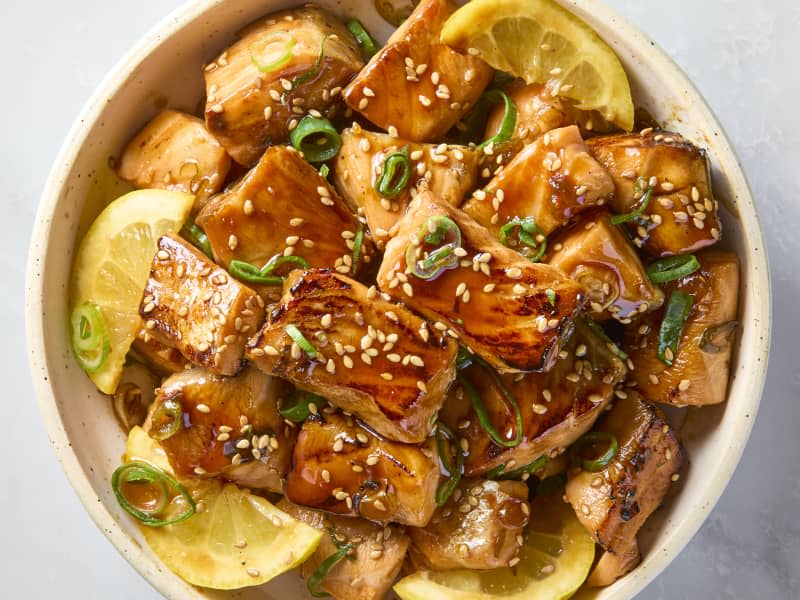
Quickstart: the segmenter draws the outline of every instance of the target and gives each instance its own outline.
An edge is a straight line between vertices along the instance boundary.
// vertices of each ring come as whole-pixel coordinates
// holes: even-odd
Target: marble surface
[[[796,305],[800,292],[797,262],[800,255],[800,178],[798,174],[800,127],[796,107],[800,91],[797,61],[800,57],[800,4],[786,0],[744,2],[733,0],[610,0],[611,4],[663,46],[688,73],[720,116],[748,173],[767,234],[774,288],[775,331],[768,381],[757,422],[743,460],[716,509],[688,547],[639,597],[646,599],[733,598],[800,599],[800,437],[794,427],[800,422],[800,378],[796,346],[800,333]],[[0,114],[5,115],[0,153],[1,206],[8,228],[0,237],[0,270],[5,291],[0,297],[0,318],[8,345],[2,348],[1,372],[6,383],[4,431],[0,438],[0,452],[6,457],[0,494],[0,514],[8,520],[0,530],[0,596],[8,598],[108,598],[141,600],[160,597],[113,549],[82,509],[50,449],[33,395],[24,348],[23,298],[25,258],[35,212],[45,177],[68,128],[94,87],[117,60],[150,27],[180,2],[176,0],[139,0],[132,2],[42,0],[34,4],[1,0],[0,5],[0,47],[4,58]]]

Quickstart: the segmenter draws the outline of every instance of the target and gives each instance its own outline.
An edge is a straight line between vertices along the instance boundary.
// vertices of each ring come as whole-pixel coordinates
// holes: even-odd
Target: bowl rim
[[[166,40],[212,8],[226,0],[187,0],[157,23],[119,60],[98,85],[74,121],[58,153],[47,178],[37,211],[27,261],[25,308],[27,348],[35,395],[54,452],[72,487],[92,520],[114,547],[155,590],[169,598],[185,598],[186,587],[170,577],[165,578],[163,566],[145,553],[137,541],[127,534],[105,505],[98,498],[74,451],[55,404],[55,394],[46,353],[43,320],[43,298],[47,267],[46,258],[53,223],[52,217],[93,123],[101,116],[108,99],[115,97],[133,71]],[[668,567],[694,536],[719,500],[740,461],[753,427],[765,384],[772,329],[772,285],[763,231],[746,175],[726,133],[701,93],[671,56],[627,19],[608,6],[604,0],[558,0],[566,8],[595,15],[600,20],[614,24],[620,38],[641,50],[640,59],[645,63],[660,62],[665,70],[685,91],[685,98],[717,132],[714,142],[721,152],[733,159],[735,170],[724,174],[726,178],[736,184],[742,233],[760,245],[760,253],[750,252],[752,284],[767,291],[758,308],[766,329],[748,354],[760,357],[759,366],[751,370],[750,394],[746,407],[751,418],[739,429],[740,435],[727,446],[727,459],[720,470],[714,473],[692,512],[679,523],[658,553],[646,562],[650,568],[639,568],[618,582],[620,597],[633,597]]]

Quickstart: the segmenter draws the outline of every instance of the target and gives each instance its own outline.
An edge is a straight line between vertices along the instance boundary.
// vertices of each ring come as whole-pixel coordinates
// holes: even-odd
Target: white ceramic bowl
[[[259,16],[300,2],[268,0],[192,0],[161,22],[122,60],[100,86],[73,127],[52,170],[40,205],[30,251],[27,286],[27,325],[31,366],[39,403],[54,450],[84,506],[112,543],[149,582],[168,598],[306,599],[303,583],[291,572],[262,587],[230,594],[192,588],[166,569],[142,542],[134,522],[117,506],[108,482],[124,448],[124,436],[115,422],[110,402],[96,390],[71,357],[68,339],[68,282],[73,255],[80,236],[105,203],[129,188],[117,181],[108,163],[135,131],[165,104],[194,112],[202,95],[202,66],[231,41],[238,29]],[[709,150],[716,194],[732,212],[725,215],[725,244],[740,255],[742,269],[740,300],[741,331],[732,364],[729,397],[726,405],[689,411],[681,430],[691,461],[678,491],[650,521],[641,535],[642,565],[614,585],[594,594],[598,599],[631,598],[668,565],[692,537],[713,508],[738,463],[756,415],[767,366],[771,320],[770,283],[762,233],[747,181],[722,129],[699,93],[670,58],[634,27],[597,0],[559,0],[595,28],[618,53],[630,76],[636,105],[647,109],[663,126],[677,131]],[[385,39],[390,29],[372,10],[372,2],[353,0],[319,0],[319,4],[343,16],[356,14],[376,36]]]

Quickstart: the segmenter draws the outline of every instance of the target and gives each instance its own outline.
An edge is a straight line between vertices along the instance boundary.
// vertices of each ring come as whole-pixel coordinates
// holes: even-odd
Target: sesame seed
[[[370,98],[374,98],[375,96],[375,92],[369,87],[365,86],[362,91],[363,91],[363,95]]]
[[[513,267],[506,269],[506,274],[509,278],[514,279],[520,279],[522,276],[522,271],[520,268],[516,267]]]
[[[672,475],[671,480],[672,482],[676,482],[679,480],[680,476],[678,473]]]
[[[255,578],[260,576],[260,572],[258,569],[252,568],[248,568],[246,571],[248,575]]]
[[[682,379],[679,383],[678,387],[679,391],[687,391],[691,385],[691,381],[687,379]]]
[[[366,464],[369,466],[375,466],[379,461],[379,457],[375,455],[369,455],[366,460]]]
[[[425,107],[430,107],[432,103],[432,101],[427,96],[423,95],[419,95],[419,102]]]
[[[358,108],[359,110],[363,110],[367,108],[369,102],[367,98],[363,98],[359,101]]]
[[[337,438],[334,443],[332,448],[334,452],[338,453],[342,451],[344,447],[344,443],[342,439],[341,438]]]
[[[393,376],[391,373],[385,372],[380,374],[381,378],[387,381],[389,381],[393,380]]]

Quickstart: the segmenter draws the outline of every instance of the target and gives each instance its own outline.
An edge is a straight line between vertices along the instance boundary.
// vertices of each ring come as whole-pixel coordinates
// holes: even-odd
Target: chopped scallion
[[[685,324],[694,302],[694,296],[675,289],[670,295],[659,332],[657,357],[668,366],[672,366],[678,352],[678,348]]]
[[[99,306],[92,303],[84,303],[75,307],[70,317],[71,329],[71,340],[74,353],[82,369],[89,373],[99,370],[106,362],[110,349],[110,340],[107,328]]]
[[[364,235],[364,228],[363,224],[360,224],[357,230],[353,241],[353,245],[351,267],[351,272],[354,276],[357,273],[361,256],[361,252],[363,247]]]
[[[640,201],[638,206],[632,211],[629,213],[612,216],[610,220],[611,224],[618,225],[636,220],[640,218],[648,207],[652,196],[653,190],[652,188],[648,188]]]
[[[479,393],[471,381],[461,373],[457,373],[457,380],[462,386],[478,419],[481,426],[487,433],[494,443],[500,446],[508,448],[516,447],[522,442],[523,434],[523,426],[521,410],[516,399],[497,374],[489,365],[476,357],[476,363],[484,367],[492,376],[505,401],[511,406],[515,419],[515,437],[509,440],[499,433],[492,423],[490,415]]]
[[[584,471],[595,472],[600,471],[607,467],[615,457],[619,449],[617,438],[613,434],[605,432],[589,432],[577,440],[573,445],[570,451],[570,457],[573,465],[582,467]],[[589,459],[584,458],[583,451],[587,446],[595,446],[597,445],[606,445],[608,446],[604,453],[595,458]]]
[[[293,324],[288,324],[286,328],[287,333],[300,348],[300,349],[306,353],[309,358],[316,359],[319,353],[310,341],[304,336],[297,326]]]
[[[169,398],[165,400],[153,411],[151,419],[150,436],[157,440],[162,441],[168,439],[177,433],[181,429],[183,415],[182,404],[178,399]]]
[[[361,22],[356,19],[351,19],[346,24],[347,29],[349,30],[356,40],[362,52],[362,54],[365,60],[369,60],[378,50],[377,44],[366,30]]]
[[[665,258],[657,261],[651,264],[647,267],[647,272],[650,279],[655,283],[664,283],[680,279],[695,272],[700,268],[700,264],[697,258],[693,255],[681,255]]]
[[[290,141],[292,146],[303,154],[307,161],[314,163],[320,163],[330,160],[338,153],[341,146],[341,137],[328,119],[306,115],[290,133]]]
[[[297,87],[310,81],[318,76],[325,54],[325,46],[330,36],[326,35],[322,40],[319,54],[314,66],[305,72],[295,77],[291,81],[292,85],[292,89],[296,89]]]
[[[112,489],[121,507],[144,524],[153,527],[159,527],[178,523],[187,520],[195,513],[196,504],[188,490],[169,474],[154,466],[140,461],[132,461],[117,468],[112,475],[111,482]],[[173,506],[175,502],[171,500],[170,490],[176,495],[181,497],[184,510],[173,516],[163,514],[165,510]],[[130,493],[133,487],[138,488],[134,500]]]
[[[545,253],[547,246],[547,240],[544,236],[542,231],[537,225],[533,217],[528,217],[521,219],[518,217],[514,217],[500,229],[500,241],[505,245],[514,248],[533,262],[539,262]],[[511,238],[515,232],[516,236]]]
[[[318,409],[328,402],[322,397],[307,391],[296,390],[291,396],[289,405],[281,408],[279,412],[282,417],[294,423],[300,423],[305,422],[314,411],[309,407],[313,404]]]
[[[213,261],[213,251],[207,236],[203,230],[192,221],[186,223],[180,232],[181,236],[204,253],[209,258]]]
[[[310,594],[315,597],[324,597],[329,595],[320,590],[320,585],[334,567],[340,562],[347,557],[350,552],[354,549],[353,543],[340,546],[337,552],[327,557],[311,575],[307,581],[307,587]]]
[[[410,179],[411,173],[411,167],[407,145],[400,150],[390,154],[385,157],[382,165],[380,177],[375,181],[375,190],[382,196],[386,198],[392,198],[403,192],[406,188]]]
[[[286,65],[291,60],[293,53],[293,49],[297,42],[294,36],[286,32],[277,32],[258,41],[250,48],[251,60],[258,70],[265,73],[272,72]]]

